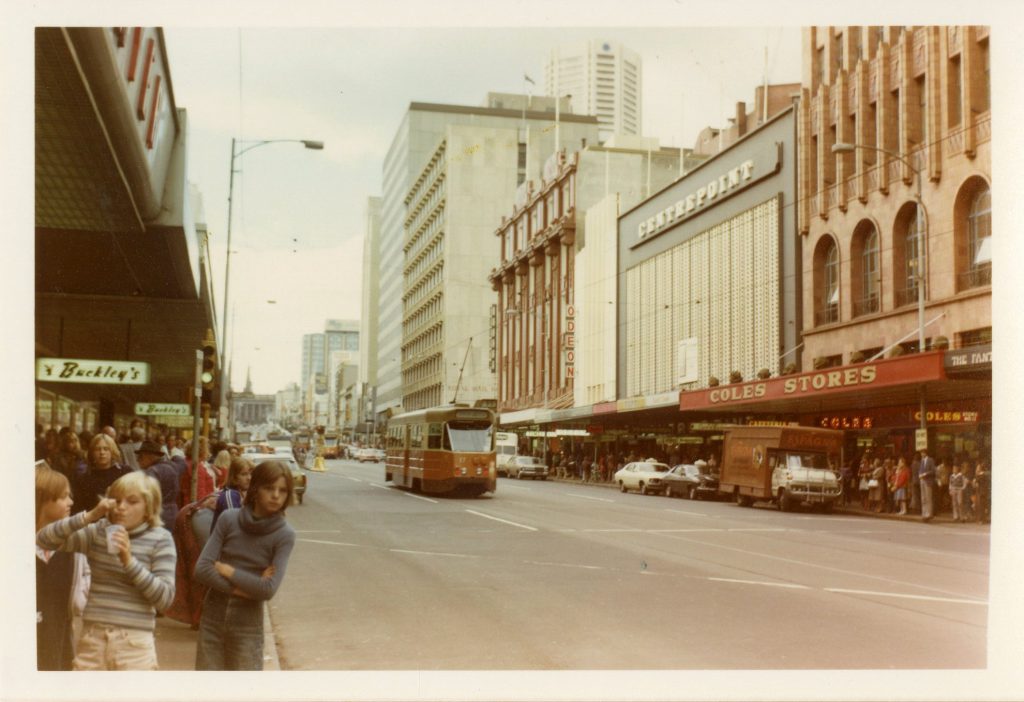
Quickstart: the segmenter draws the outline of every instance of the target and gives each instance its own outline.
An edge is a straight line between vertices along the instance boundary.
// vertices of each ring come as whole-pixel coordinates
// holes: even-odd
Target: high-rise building
[[[625,134],[638,135],[642,133],[641,115],[642,65],[640,55],[620,43],[601,40],[586,40],[564,44],[552,50],[545,71],[545,91],[552,96],[571,96],[573,111],[578,114],[595,115],[600,125],[599,138],[603,142],[613,134]]]
[[[365,228],[363,244],[361,313],[360,330],[359,384],[357,422],[368,426],[361,427],[360,432],[364,434],[372,433],[375,400],[374,393],[377,383],[378,341],[379,319],[380,245],[381,197],[368,197],[365,213]]]
[[[337,351],[358,352],[360,322],[350,320],[334,320],[330,319],[325,321],[325,328],[323,332],[303,335],[302,348],[302,370],[301,385],[305,407],[310,407],[315,395],[327,395],[329,382],[328,360],[332,352]]]
[[[412,102],[402,120],[384,162],[379,249],[379,294],[376,409],[380,420],[401,408],[403,397],[403,323],[407,318],[410,304],[405,273],[416,279],[422,271],[415,270],[416,262],[405,253],[407,220],[419,204],[445,214],[428,238],[442,237],[456,226],[478,228],[484,245],[492,248],[483,274],[476,281],[482,287],[477,301],[489,308],[490,294],[485,272],[498,263],[497,246],[492,234],[502,214],[511,207],[522,170],[522,179],[538,177],[542,163],[553,150],[556,134],[570,153],[598,139],[598,124],[595,117],[570,114],[559,115],[560,129],[554,129],[556,113],[553,104],[541,111],[532,108],[538,105],[521,95],[518,100],[502,99],[502,107],[476,107]],[[418,179],[429,177],[428,164],[444,142],[452,138],[448,128],[457,126],[471,126],[493,132],[479,134],[481,141],[465,142],[460,134],[454,137],[461,145],[458,153],[445,149],[446,158],[462,171],[464,164],[480,162],[487,169],[509,168],[513,173],[492,204],[472,210],[478,221],[459,221],[463,211],[422,193],[428,199],[420,200],[412,189]],[[472,188],[470,179],[443,185],[449,196],[461,195],[459,188]],[[466,338],[447,338],[443,345],[465,348]],[[481,334],[481,349],[486,348],[486,310]],[[459,270],[450,273],[461,277]]]

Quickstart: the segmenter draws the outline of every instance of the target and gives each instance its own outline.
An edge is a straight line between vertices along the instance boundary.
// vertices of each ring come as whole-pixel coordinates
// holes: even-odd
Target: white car
[[[548,475],[547,466],[538,458],[531,456],[513,456],[506,465],[507,477],[520,479],[527,477],[534,479],[539,478],[545,481]]]
[[[380,449],[366,448],[362,448],[355,451],[354,459],[361,463],[366,461],[377,462],[383,461],[385,457],[384,451]]]
[[[646,461],[629,463],[614,474],[614,481],[623,493],[629,490],[637,490],[642,494],[664,494],[667,487],[665,476],[670,470],[668,465],[651,459]]]

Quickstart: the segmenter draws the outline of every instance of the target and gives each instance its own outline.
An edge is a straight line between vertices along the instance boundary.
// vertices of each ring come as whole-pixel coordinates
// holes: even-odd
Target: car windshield
[[[489,423],[481,427],[479,423],[467,422],[449,422],[446,426],[451,450],[458,452],[487,452],[492,450],[492,427]]]
[[[785,463],[786,467],[792,469],[828,469],[827,458],[825,454],[813,453],[787,453]]]
[[[669,471],[669,467],[665,464],[659,463],[646,463],[642,465],[642,470],[653,472],[665,472]]]

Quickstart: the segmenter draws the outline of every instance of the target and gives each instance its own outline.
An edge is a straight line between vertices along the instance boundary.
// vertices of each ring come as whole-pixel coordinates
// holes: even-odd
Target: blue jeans
[[[263,670],[263,602],[222,593],[214,590],[209,590],[204,600],[200,622],[196,656],[196,670]]]

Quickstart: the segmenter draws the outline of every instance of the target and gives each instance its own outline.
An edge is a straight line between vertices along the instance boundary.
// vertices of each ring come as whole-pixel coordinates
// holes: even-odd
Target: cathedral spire
[[[253,392],[252,388],[251,373],[251,365],[247,369],[247,375],[245,387],[244,392],[248,394],[252,394]]]

